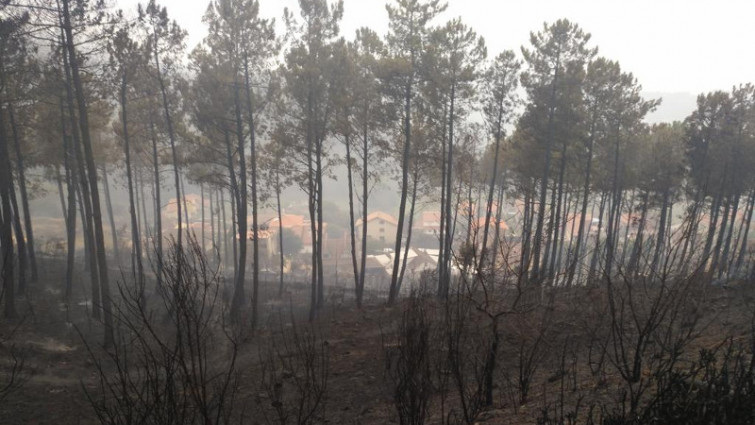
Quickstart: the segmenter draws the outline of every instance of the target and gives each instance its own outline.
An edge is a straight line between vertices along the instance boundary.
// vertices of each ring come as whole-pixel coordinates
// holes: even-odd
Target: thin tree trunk
[[[665,251],[666,226],[669,198],[669,192],[667,189],[664,193],[661,208],[661,213],[658,231],[656,236],[655,247],[651,267],[651,272],[658,276],[663,276],[663,272],[658,269],[661,253]]]
[[[588,274],[588,283],[593,283],[596,273],[598,263],[601,253],[600,239],[606,202],[606,197],[604,193],[601,193],[600,205],[599,210],[599,220],[594,249],[592,257]]]
[[[276,166],[275,173],[275,184],[276,202],[278,221],[278,232],[279,254],[280,267],[279,284],[279,298],[282,298],[284,287],[284,268],[285,264],[284,259],[283,233],[282,214],[280,195],[281,190],[280,175],[280,170]]]
[[[706,240],[703,250],[701,261],[705,264],[709,261],[718,219],[719,210],[720,208],[721,196],[717,195],[714,198],[711,204],[710,213],[710,217]]]
[[[14,250],[13,243],[12,217],[13,215],[10,196],[13,189],[12,184],[11,167],[8,158],[7,138],[5,128],[4,118],[2,108],[0,108],[0,198],[2,205],[2,214],[0,248],[2,259],[3,296],[5,300],[4,318],[9,319],[13,319],[17,317],[17,312],[15,306]]]
[[[310,219],[311,257],[311,274],[310,279],[311,289],[311,293],[309,317],[310,322],[314,321],[317,314],[318,301],[317,298],[317,270],[318,266],[317,255],[317,251],[318,247],[316,242],[317,236],[316,204],[317,200],[316,182],[314,174],[314,144],[315,144],[312,126],[312,119],[307,119],[306,126],[307,173],[308,210]],[[307,99],[307,118],[313,117],[313,106],[312,91],[310,87]]]
[[[723,249],[724,241],[725,240],[729,222],[729,215],[732,208],[732,202],[730,199],[726,199],[724,203],[724,210],[721,216],[721,221],[714,249],[713,250],[713,257],[710,270],[712,276],[717,270],[719,265],[719,261],[721,257],[721,253]]]
[[[65,196],[65,190],[63,186],[64,175],[62,175],[60,169],[60,165],[56,165],[55,170],[56,176],[55,176],[59,197],[61,208],[61,213],[66,223],[68,219],[67,215],[68,213],[68,209]],[[64,151],[64,157],[66,154]]]
[[[538,215],[534,238],[533,255],[532,265],[533,265],[532,275],[533,279],[536,283],[540,283],[541,276],[540,275],[541,245],[544,223],[547,194],[547,188],[550,175],[550,169],[552,153],[552,147],[555,136],[554,120],[555,116],[555,104],[557,92],[557,87],[561,61],[561,53],[559,49],[556,54],[556,61],[552,83],[547,130],[548,128],[548,137],[546,143],[545,161],[543,173],[540,184]]]
[[[316,199],[317,219],[317,226],[316,230],[317,236],[316,242],[317,248],[317,305],[318,309],[323,307],[325,302],[324,293],[323,240],[324,229],[323,220],[323,192],[324,188],[323,181],[322,156],[322,147],[323,139],[318,136],[316,147],[316,154],[315,158],[316,170],[316,189],[317,195]]]
[[[398,296],[397,289],[401,248],[403,236],[404,217],[406,210],[406,205],[409,181],[408,183],[411,149],[411,104],[413,92],[414,71],[412,68],[404,92],[404,142],[402,162],[402,169],[401,192],[394,253],[394,259],[389,292],[388,304],[393,304]],[[411,54],[412,67],[414,64],[414,50]],[[413,30],[409,32],[413,35]]]
[[[494,155],[493,170],[489,186],[486,205],[483,235],[478,265],[478,275],[481,275],[481,270],[484,265],[486,254],[491,215],[492,215],[492,206],[495,189],[495,183],[498,178],[498,168],[500,149],[500,142],[502,138],[503,104],[503,98],[502,98],[498,105],[498,114],[496,123]]]
[[[611,203],[609,210],[608,224],[606,230],[606,254],[605,275],[609,280],[612,276],[612,271],[614,260],[614,247],[618,236],[616,231],[619,227],[621,208],[621,200],[619,182],[620,148],[620,123],[618,123],[616,128],[613,175]]]
[[[82,190],[83,184],[80,179],[75,182],[75,188],[81,221],[82,231],[84,235],[84,246],[85,250],[84,263],[84,270],[91,273],[93,300],[97,301],[97,309],[99,309],[99,284],[95,284],[97,281],[96,260],[94,256],[92,248],[93,244],[91,217],[91,209],[88,213],[85,208],[85,199]],[[80,163],[76,165],[79,167],[77,171],[80,172]],[[93,296],[96,290],[97,297]],[[77,162],[82,159],[78,157]]]
[[[66,315],[70,309],[72,293],[75,262],[76,240],[76,194],[75,175],[74,171],[77,167],[75,163],[76,159],[74,147],[68,134],[64,109],[63,99],[61,97],[60,102],[61,126],[63,136],[64,154],[63,156],[67,189],[67,212],[65,216],[66,221],[67,251],[65,290]]]
[[[137,219],[137,228],[140,229],[139,239],[139,243],[142,253],[142,261],[144,261],[144,251],[146,249],[142,243],[145,237],[149,237],[150,233],[147,224],[146,202],[144,197],[142,178],[138,172],[133,174],[134,188],[135,207]],[[136,276],[136,266],[135,259],[132,263],[133,272]],[[151,260],[147,252],[146,258],[148,263]],[[132,255],[136,254],[135,246],[132,251]]]
[[[648,211],[649,193],[646,191],[643,196],[640,219],[639,220],[638,228],[632,248],[632,252],[630,256],[627,268],[627,276],[636,276],[636,272],[639,270],[640,260],[643,251],[644,237],[644,232],[646,224],[646,220]]]
[[[569,266],[569,276],[566,283],[567,286],[571,286],[577,266],[582,260],[582,243],[585,233],[585,221],[587,214],[587,205],[590,199],[590,180],[592,169],[592,163],[593,149],[595,145],[595,135],[594,137],[595,120],[593,120],[590,133],[590,139],[587,146],[587,161],[585,173],[585,182],[582,191],[584,198],[582,198],[582,210],[580,211],[579,226],[579,230],[577,230],[577,245],[574,249],[574,258]]]
[[[28,267],[27,256],[27,251],[22,223],[21,212],[18,203],[13,182],[11,179],[10,190],[10,197],[13,215],[12,216],[13,230],[16,237],[18,265],[18,284],[17,288],[18,294],[25,295],[27,283],[27,271]],[[2,151],[4,155],[6,151]]]
[[[444,273],[442,277],[443,283],[443,292],[440,297],[447,299],[449,293],[452,273],[451,258],[451,252],[453,248],[453,240],[454,230],[452,226],[451,216],[452,206],[453,162],[453,157],[455,105],[455,84],[452,84],[449,102],[449,113],[447,119],[448,124],[447,157],[446,168],[447,166],[445,185],[446,183],[446,203],[443,207],[446,222],[445,227],[445,237],[443,261]],[[453,224],[455,225],[456,221],[454,216]],[[458,207],[454,212],[458,214]],[[457,204],[460,197],[459,195],[457,198]]]
[[[100,279],[95,251],[95,240],[93,226],[92,199],[89,193],[89,187],[87,173],[85,166],[84,156],[81,149],[81,130],[74,101],[74,97],[70,63],[68,54],[63,54],[63,64],[67,103],[71,122],[71,131],[73,143],[72,147],[75,157],[75,188],[79,197],[79,203],[85,249],[85,269],[89,271],[92,301],[92,317],[96,320],[101,320],[101,302]],[[66,37],[61,35],[61,43],[67,46]],[[61,21],[61,31],[65,34],[63,23]]]
[[[219,187],[216,191],[215,197],[216,203],[216,208],[215,212],[216,216],[216,238],[214,243],[218,253],[219,258],[218,258],[220,267],[224,267],[227,257],[227,249],[223,246],[225,239],[223,235],[224,225],[221,221],[221,211],[224,207],[221,202],[222,198],[223,188]]]
[[[156,273],[157,288],[162,288],[163,252],[162,206],[161,195],[161,185],[158,153],[157,148],[157,140],[154,125],[154,121],[150,117],[150,135],[152,142],[152,149],[154,180],[155,217],[154,244],[154,249],[156,252],[156,261],[157,267]]]
[[[38,279],[38,269],[36,259],[34,244],[34,236],[26,183],[25,168],[24,160],[20,146],[20,139],[18,133],[13,106],[8,104],[9,120],[12,132],[17,163],[17,171],[19,184],[19,188],[23,211],[24,227],[26,235],[26,246],[28,250],[28,257],[31,273],[31,277],[32,283]]]
[[[476,233],[478,229],[473,228],[473,221],[476,216],[474,212],[474,203],[472,187],[473,175],[473,168],[475,167],[470,167],[470,181],[467,186],[467,219],[466,242],[467,246],[471,246],[473,242],[477,240]],[[473,233],[475,234],[473,238]]]
[[[415,165],[415,169],[413,178],[412,199],[410,206],[407,233],[407,239],[406,248],[403,257],[400,274],[399,275],[397,292],[400,293],[400,291],[404,276],[408,260],[408,256],[410,248],[412,232],[414,212],[415,212],[418,177],[418,169]]]
[[[157,35],[153,33],[153,36],[155,68],[162,99],[162,103],[165,121],[169,138],[173,166],[177,213],[176,212],[177,222],[177,236],[176,249],[179,253],[183,248],[183,232],[182,201],[180,175],[176,144],[176,139],[172,120],[167,92],[160,65],[160,56],[157,47]],[[180,254],[176,258],[181,259]],[[179,273],[181,268],[179,267]]]
[[[233,298],[231,309],[231,314],[234,320],[238,320],[240,311],[246,304],[244,283],[245,279],[247,244],[248,233],[247,226],[247,213],[246,164],[245,147],[243,129],[243,125],[241,117],[241,106],[238,92],[239,88],[237,82],[234,85],[234,102],[237,144],[237,150],[239,157],[239,180],[237,186],[236,199],[237,197],[236,214],[238,246],[238,255]]]
[[[201,216],[201,231],[200,233],[201,237],[201,241],[200,246],[204,254],[206,251],[205,228],[205,198],[204,185],[200,181],[200,194]]]
[[[497,271],[498,255],[499,245],[501,244],[500,239],[500,232],[502,212],[503,211],[504,193],[505,185],[503,179],[502,179],[497,197],[497,203],[495,221],[495,225],[492,254],[491,259],[491,282],[495,283],[496,281],[495,276]],[[503,263],[507,265],[510,252],[502,252],[506,257]]]
[[[89,182],[91,189],[94,228],[101,294],[105,329],[104,346],[109,347],[114,343],[113,322],[105,246],[97,178],[91,139],[89,131],[89,123],[84,90],[79,73],[79,67],[77,55],[75,51],[68,5],[69,0],[62,0],[64,25],[66,34],[66,43],[78,105],[80,126],[85,154],[87,167],[89,171]]]
[[[557,188],[556,205],[555,213],[552,213],[552,219],[551,223],[552,227],[548,234],[552,234],[551,249],[551,258],[548,267],[543,269],[547,271],[547,280],[552,285],[555,278],[555,269],[557,258],[558,247],[560,244],[559,234],[561,229],[561,212],[564,207],[564,178],[566,166],[566,143],[562,143],[562,147]],[[547,249],[546,251],[546,261],[547,259]],[[552,221],[555,217],[555,222]]]
[[[566,229],[568,228],[569,218],[569,214],[571,210],[572,201],[572,195],[570,191],[563,192],[563,214],[561,214],[560,235],[559,235],[557,247],[554,244],[554,248],[558,248],[554,252],[555,260],[552,265],[554,272],[552,275],[555,282],[557,276],[556,273],[561,273],[561,266],[563,258],[563,252],[565,243]]]
[[[102,165],[103,182],[106,204],[106,209],[108,216],[111,231],[111,235],[113,247],[113,251],[116,259],[116,264],[120,265],[121,258],[119,250],[119,245],[117,231],[114,220],[113,210],[108,177],[108,172],[104,161]]]
[[[580,199],[578,192],[573,195],[574,199],[574,207],[573,218],[571,222],[571,226],[569,232],[569,242],[567,250],[566,260],[567,264],[566,275],[567,276],[565,282],[568,285],[572,284],[568,281],[572,262],[572,257],[575,256],[574,248],[575,232],[577,219],[577,215],[580,207]]]
[[[228,245],[228,232],[227,225],[226,210],[224,196],[224,190],[221,189],[220,194],[220,198],[222,221],[222,241],[224,252],[224,263],[227,268],[229,260],[230,251]],[[235,257],[235,244],[234,246],[234,259]]]
[[[181,198],[184,219],[186,231],[185,231],[188,236],[191,229],[191,234],[195,239],[196,237],[193,231],[193,228],[189,225],[191,224],[189,220],[188,211],[189,211],[187,203],[187,199],[185,185],[183,176],[179,176],[179,179],[181,187],[181,191],[183,195]]]
[[[734,203],[730,217],[729,222],[729,226],[723,247],[723,252],[721,253],[721,257],[719,261],[719,269],[718,276],[719,280],[722,276],[722,273],[728,268],[727,266],[729,262],[729,254],[731,247],[732,236],[737,214],[739,209],[740,200],[740,196],[738,193],[735,198]]]
[[[210,249],[211,249],[214,255],[216,255],[215,232],[215,212],[214,208],[213,195],[214,191],[212,189],[211,185],[208,194],[209,202],[211,235],[210,245]]]
[[[494,376],[496,365],[497,352],[500,336],[498,330],[498,317],[492,318],[491,335],[492,335],[490,347],[486,358],[486,362],[483,370],[484,372],[483,379],[485,401],[484,406],[493,406],[493,400]]]
[[[753,214],[753,209],[755,206],[755,191],[751,191],[749,196],[748,207],[745,220],[745,228],[744,233],[741,239],[741,246],[739,249],[739,253],[737,257],[736,266],[734,271],[738,273],[741,269],[744,262],[745,254],[746,256],[748,238]]]
[[[154,239],[155,233],[154,228],[151,228],[149,224],[146,205],[146,199],[144,192],[144,176],[138,173],[135,175],[136,179],[136,184],[138,188],[137,195],[140,201],[141,207],[141,215],[139,224],[139,228],[142,229],[140,243],[142,247],[143,257],[147,260],[149,264],[154,264],[152,255],[154,254],[154,249],[149,249],[144,241]],[[153,203],[153,217],[156,206],[154,203],[154,195],[150,198]]]
[[[534,195],[531,190],[528,190],[524,195],[524,210],[522,213],[522,234],[520,239],[522,246],[521,253],[521,257],[519,260],[519,280],[521,281],[526,278],[530,260],[530,243],[532,235],[532,221],[535,207],[534,202]],[[534,182],[533,184],[529,189],[534,188]]]
[[[629,244],[629,235],[633,220],[635,217],[633,216],[636,193],[633,189],[631,197],[629,201],[627,223],[625,227],[624,238],[621,254],[621,259],[619,263],[621,268],[624,268],[626,264],[628,248]]]
[[[252,227],[255,236],[253,240],[253,276],[252,280],[253,286],[252,303],[252,328],[254,329],[258,319],[259,275],[260,263],[259,265],[258,210],[257,187],[257,168],[256,145],[256,126],[253,111],[253,102],[249,76],[248,59],[245,55],[244,61],[244,65],[246,96],[248,119],[248,123],[250,135],[251,197],[252,195]]]
[[[359,282],[357,290],[357,305],[360,306],[362,305],[365,282],[366,272],[367,242],[367,230],[368,202],[369,193],[368,180],[369,176],[368,167],[369,148],[368,133],[368,126],[366,123],[363,129],[362,141],[363,145],[362,166],[362,221],[363,225],[361,229],[361,257]]]
[[[361,309],[361,300],[359,296],[360,273],[358,267],[357,261],[355,221],[353,183],[352,171],[351,144],[349,134],[346,134],[345,139],[347,170],[348,195],[349,205],[349,230],[351,255],[355,288],[355,295],[357,307]],[[366,227],[366,222],[363,221],[362,227]]]
[[[447,169],[446,161],[447,125],[447,107],[444,101],[443,119],[441,143],[441,194],[439,210],[439,244],[438,267],[438,296],[441,298],[447,297],[447,291],[444,289],[445,283],[446,263],[442,260],[445,258],[445,249],[446,241],[445,236],[446,228],[446,220],[445,211],[446,197],[449,196],[446,190]]]
[[[137,205],[135,199],[134,183],[132,174],[131,153],[130,142],[128,128],[127,101],[127,74],[123,72],[120,97],[121,101],[125,162],[127,179],[129,202],[129,211],[131,222],[131,228],[132,242],[136,266],[136,289],[139,301],[143,306],[146,302],[144,293],[145,289],[144,273],[142,261],[141,240],[137,214]],[[109,190],[105,190],[108,197],[108,204],[112,222],[112,208],[110,204]],[[105,172],[104,180],[107,188],[107,172]],[[115,232],[113,232],[114,238],[116,244]]]

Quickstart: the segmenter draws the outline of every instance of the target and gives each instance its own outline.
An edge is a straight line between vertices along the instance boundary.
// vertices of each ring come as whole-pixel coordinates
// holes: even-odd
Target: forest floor
[[[89,319],[85,293],[75,294],[81,300],[66,313],[61,302],[62,273],[55,267],[51,267],[17,299],[21,319],[0,325],[0,336],[3,342],[0,346],[0,385],[10,369],[11,359],[9,355],[11,346],[23,362],[20,385],[0,401],[0,424],[99,424],[86,394],[95,394],[99,389],[99,374],[83,340],[100,340],[101,325]],[[393,341],[391,333],[401,316],[402,306],[388,307],[375,298],[360,310],[354,308],[352,302],[341,296],[330,297],[315,326],[328,344],[330,366],[325,414],[328,424],[367,424],[398,423],[384,357],[384,345]],[[748,284],[729,288],[715,288],[706,298],[708,315],[701,336],[695,342],[696,348],[711,347],[721,342],[723,334],[743,339],[751,330],[755,292]],[[533,386],[530,404],[483,413],[478,422],[507,424],[533,423],[538,411],[539,401],[544,392],[553,391],[553,385]],[[284,308],[292,306],[301,313],[307,307],[293,302],[287,303],[266,302],[269,323],[275,322],[275,309],[285,315]],[[259,357],[259,351],[253,344],[241,347],[239,365],[253,364]],[[552,363],[559,357],[554,353],[539,370],[545,383],[556,367]],[[498,407],[516,405],[510,395],[500,392]],[[241,402],[251,401],[257,390],[250,381],[241,386],[249,390],[248,398],[240,398]],[[289,293],[291,299],[306,299],[304,288]],[[501,362],[505,364],[510,353],[504,348]]]
[[[0,400],[0,424],[73,424],[86,425],[99,423],[86,394],[99,392],[99,377],[96,366],[83,341],[101,341],[102,325],[89,317],[88,294],[80,290],[73,294],[77,300],[67,313],[62,301],[63,271],[58,263],[44,270],[36,283],[30,283],[26,293],[17,298],[18,319],[0,324],[0,386],[5,385],[14,361],[10,351],[15,353],[22,366],[17,387]],[[331,292],[316,324],[317,332],[328,342],[330,367],[325,415],[330,423],[384,423],[392,421],[393,413],[390,396],[384,389],[381,355],[381,332],[396,316],[399,307],[388,308],[376,300],[359,310],[353,307],[353,302],[339,289]],[[267,326],[277,327],[280,320],[289,321],[293,307],[295,320],[304,320],[308,301],[306,288],[293,285],[286,290],[287,301],[262,300]],[[240,347],[239,365],[247,365],[258,362],[259,349],[252,343]],[[277,286],[271,285],[261,293],[275,293]],[[86,285],[84,279],[76,284]]]

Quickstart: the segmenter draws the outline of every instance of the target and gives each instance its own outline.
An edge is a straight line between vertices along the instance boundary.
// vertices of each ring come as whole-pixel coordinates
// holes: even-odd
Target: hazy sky
[[[623,69],[634,73],[646,92],[683,93],[693,94],[720,89],[728,90],[732,85],[755,81],[755,55],[749,47],[755,40],[755,0],[558,0],[449,0],[449,9],[436,23],[458,16],[486,39],[489,55],[493,56],[505,49],[513,49],[518,53],[521,46],[528,44],[530,31],[539,30],[543,23],[562,18],[570,19],[592,34],[592,43],[600,48],[600,54],[619,61]],[[368,26],[383,34],[387,29],[386,0],[345,0],[345,13],[341,33],[350,39],[357,27]],[[207,30],[200,20],[208,4],[208,0],[164,0],[160,3],[167,6],[169,14],[190,32],[189,49],[201,40]],[[266,17],[275,17],[279,22],[284,7],[289,7],[298,15],[298,0],[260,0],[261,14]],[[120,7],[130,8],[139,0],[115,0]]]

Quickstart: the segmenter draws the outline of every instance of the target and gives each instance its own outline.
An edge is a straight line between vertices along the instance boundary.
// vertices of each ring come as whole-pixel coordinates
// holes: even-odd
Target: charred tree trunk
[[[238,320],[241,310],[246,304],[244,283],[245,279],[248,231],[247,228],[247,217],[246,162],[244,138],[238,84],[234,84],[234,101],[237,143],[237,151],[239,158],[239,179],[237,187],[237,199],[236,212],[238,247],[238,253],[237,268],[235,278],[234,293],[231,308],[231,314],[234,320]]]
[[[68,219],[67,214],[68,214],[68,210],[63,183],[66,178],[62,173],[61,175],[60,165],[55,165],[55,178],[58,191],[61,208],[61,213],[66,223]],[[66,155],[65,150],[65,142],[64,145],[64,156]]]
[[[566,142],[562,146],[561,157],[562,155],[559,171],[557,190],[557,200],[555,212],[555,223],[553,223],[552,235],[552,241],[551,245],[552,255],[548,269],[547,280],[552,284],[555,278],[556,268],[556,264],[561,262],[558,256],[559,247],[563,244],[563,232],[561,228],[562,209],[568,210],[564,197],[564,180],[566,165]],[[567,221],[564,217],[564,223]]]
[[[357,261],[356,237],[353,184],[351,146],[350,136],[347,133],[345,137],[346,156],[349,212],[349,224],[350,246],[351,257],[355,288],[355,295],[357,307],[361,308],[361,300],[359,296],[360,288],[360,274]],[[362,222],[362,226],[366,227],[366,222]]]
[[[577,266],[582,260],[582,241],[585,235],[585,220],[587,217],[587,205],[590,200],[590,185],[591,181],[593,149],[595,145],[595,140],[594,131],[595,123],[593,119],[590,134],[590,139],[587,145],[587,162],[585,165],[585,181],[582,187],[582,208],[579,214],[579,228],[577,231],[577,245],[574,249],[574,257],[569,265],[569,274],[566,283],[568,287],[574,282],[574,273],[576,272]]]
[[[729,260],[729,255],[731,248],[732,235],[734,231],[735,224],[740,202],[740,196],[738,193],[735,198],[734,203],[729,220],[729,225],[723,246],[723,252],[721,253],[721,257],[718,263],[719,264],[718,271],[718,278],[721,278],[724,271],[726,271]]]
[[[453,268],[451,264],[451,252],[453,249],[453,239],[456,217],[452,217],[452,211],[458,214],[458,208],[452,210],[452,198],[454,147],[455,92],[456,88],[452,83],[449,101],[449,111],[447,119],[448,124],[447,153],[446,165],[447,169],[445,182],[446,186],[446,196],[444,208],[445,227],[443,259],[444,274],[440,277],[443,281],[443,289],[442,298],[446,299],[449,293]],[[457,204],[461,197],[460,192],[457,196]]]
[[[279,273],[279,288],[278,295],[282,299],[284,287],[284,268],[285,264],[284,257],[283,233],[282,213],[280,195],[281,190],[280,173],[279,168],[275,168],[275,184],[276,202],[278,221],[278,232],[279,254],[280,268]]]
[[[488,407],[493,405],[494,376],[495,372],[498,348],[500,337],[498,330],[498,316],[491,318],[492,324],[491,329],[492,341],[488,350],[483,371],[483,391],[485,399],[483,404]]]
[[[210,186],[210,190],[208,192],[209,205],[210,217],[210,248],[213,253],[213,255],[217,255],[217,246],[215,242],[215,208],[215,203],[212,196],[216,193],[212,190],[212,186]],[[203,207],[204,209],[204,202]],[[204,241],[203,246],[204,248]]]
[[[552,156],[553,141],[555,137],[555,128],[554,124],[555,114],[555,106],[557,91],[557,87],[560,69],[561,59],[560,49],[556,54],[556,61],[552,83],[549,109],[547,129],[548,135],[546,142],[545,162],[540,184],[539,201],[536,227],[533,242],[533,257],[532,261],[533,269],[531,274],[534,282],[539,284],[541,278],[540,274],[541,248],[544,224],[548,182],[550,175],[550,171]]]
[[[200,237],[201,241],[200,246],[203,253],[207,252],[206,251],[205,226],[205,197],[204,184],[200,182],[200,192],[201,224]]]
[[[142,263],[145,259],[149,264],[153,264],[149,249],[147,249],[144,243],[144,240],[153,237],[152,231],[149,227],[145,196],[144,191],[144,177],[138,173],[134,174],[135,192],[135,197],[137,212],[137,220],[138,228],[140,229],[139,240],[142,253]]]
[[[27,271],[28,267],[27,256],[27,250],[22,225],[21,212],[18,203],[13,182],[11,179],[10,190],[10,197],[13,213],[12,217],[13,231],[16,237],[18,265],[18,283],[17,290],[18,294],[25,294],[27,283]],[[7,164],[11,164],[9,160]],[[4,153],[7,151],[1,151]]]
[[[621,195],[619,179],[620,155],[620,123],[618,123],[616,129],[613,171],[613,179],[611,193],[611,199],[609,211],[608,224],[606,228],[606,252],[605,275],[609,280],[612,276],[615,247],[618,238],[617,229],[619,228],[621,209]]]
[[[159,50],[157,47],[158,40],[156,34],[153,34],[155,69],[162,99],[162,106],[170,145],[173,168],[176,202],[177,214],[176,213],[177,223],[177,236],[176,249],[179,253],[183,248],[183,223],[182,210],[183,204],[182,200],[180,174],[175,135],[167,91],[160,64],[160,59]],[[182,258],[179,254],[177,258]],[[178,267],[179,272],[182,268]]]
[[[644,237],[644,230],[645,230],[649,199],[649,194],[646,190],[642,198],[642,204],[638,228],[632,248],[632,252],[629,259],[627,267],[627,276],[636,276],[637,271],[639,270],[640,260],[643,251]]]
[[[144,288],[145,290],[144,274],[142,260],[141,241],[140,232],[137,214],[137,209],[132,172],[130,140],[128,129],[127,100],[127,76],[124,71],[122,78],[120,98],[121,102],[123,130],[123,136],[125,160],[129,202],[129,211],[131,223],[131,229],[132,243],[134,251],[134,257],[131,264],[136,264],[135,270],[136,288],[139,301],[143,306],[145,302]],[[106,176],[104,181],[107,182]]]
[[[413,69],[404,88],[404,142],[402,160],[402,169],[401,192],[394,253],[394,261],[389,292],[388,304],[393,304],[398,296],[397,290],[401,248],[403,236],[404,217],[406,210],[406,204],[408,193],[408,185],[411,149],[411,108],[413,92],[414,76]],[[414,65],[415,54],[413,50],[411,56],[412,65]]]
[[[488,190],[485,213],[485,217],[482,241],[478,265],[478,275],[480,275],[483,267],[485,266],[485,259],[487,252],[487,246],[492,210],[492,206],[495,189],[495,184],[498,178],[498,168],[500,149],[500,143],[503,136],[503,96],[498,103],[498,112],[495,130],[495,140],[494,155],[493,170]]]
[[[4,318],[9,319],[13,319],[17,317],[17,312],[15,306],[14,250],[13,247],[13,240],[12,219],[13,215],[10,196],[13,190],[12,183],[11,169],[8,157],[7,137],[5,129],[5,120],[2,111],[0,107],[0,200],[2,204],[2,220],[0,223],[0,252],[2,256],[3,297],[5,298]]]
[[[316,154],[315,158],[316,170],[316,194],[317,224],[316,228],[317,262],[317,305],[318,309],[324,307],[325,302],[324,291],[323,244],[324,227],[323,222],[323,193],[324,187],[323,182],[322,151],[324,136],[318,136],[316,146]]]
[[[707,264],[710,259],[711,249],[713,245],[714,235],[715,235],[718,218],[720,207],[721,197],[720,195],[716,195],[711,203],[709,224],[706,239],[705,245],[703,249],[701,260],[702,264]]]
[[[651,273],[658,276],[663,276],[662,270],[658,270],[659,262],[661,255],[665,252],[666,244],[666,222],[668,218],[669,192],[667,189],[663,194],[663,198],[661,208],[661,212],[660,221],[656,237],[655,246],[652,263],[651,264]]]
[[[8,104],[9,122],[11,126],[17,163],[17,170],[21,200],[23,212],[24,227],[26,236],[26,247],[28,251],[28,257],[32,283],[38,279],[38,271],[35,253],[33,229],[28,197],[28,193],[26,183],[25,164],[20,145],[20,139],[18,133],[13,106]]]
[[[400,293],[400,291],[408,261],[408,256],[410,248],[414,215],[415,211],[419,173],[416,166],[413,175],[412,200],[411,199],[407,230],[407,237],[406,248],[403,257],[400,274],[399,275],[397,292]]]
[[[79,111],[79,123],[88,171],[89,183],[91,190],[93,219],[99,275],[99,279],[105,331],[104,340],[104,346],[109,347],[114,343],[113,324],[110,290],[101,211],[96,169],[89,129],[88,115],[83,85],[79,73],[78,57],[75,50],[69,11],[68,6],[69,0],[62,0],[64,25],[66,36],[66,43]]]
[[[67,212],[65,215],[66,225],[67,247],[66,275],[65,282],[65,300],[67,313],[70,307],[73,284],[73,279],[75,268],[76,234],[76,194],[75,175],[74,171],[77,167],[75,163],[76,157],[73,144],[68,134],[63,100],[61,97],[60,102],[61,126],[63,137],[64,155],[63,155],[67,193]]]
[[[529,272],[532,259],[533,226],[535,222],[535,215],[537,211],[535,198],[537,193],[536,190],[537,183],[536,179],[532,179],[531,184],[528,188],[529,190],[525,197],[526,201],[524,207],[524,219],[522,238],[522,260],[521,264],[522,270],[522,276],[525,280],[529,278]]]
[[[116,260],[116,264],[120,265],[121,258],[120,255],[117,231],[114,220],[112,201],[110,193],[110,189],[107,169],[104,161],[102,165],[103,182],[106,204],[106,209],[110,226],[112,243],[113,247],[113,252]]]
[[[73,143],[72,148],[76,158],[74,162],[76,167],[74,173],[78,175],[75,181],[75,187],[80,200],[79,204],[85,248],[85,267],[90,273],[90,277],[92,301],[92,317],[97,320],[101,320],[101,291],[100,276],[98,272],[97,258],[95,250],[94,222],[93,221],[92,202],[84,157],[82,150],[82,130],[80,126],[81,118],[77,119],[78,115],[74,101],[74,89],[72,81],[72,68],[69,54],[63,54],[63,64],[66,87],[67,105],[71,122],[71,131]],[[64,46],[68,45],[66,38],[63,21],[60,28],[63,33],[61,40]]]
[[[231,255],[231,251],[228,245],[228,237],[227,220],[225,202],[224,196],[224,192],[221,188],[220,195],[221,216],[222,220],[222,242],[224,253],[224,264],[227,268],[229,261],[229,256]],[[235,257],[235,244],[233,250],[234,259]]]
[[[318,306],[318,285],[317,270],[318,266],[317,253],[317,218],[316,213],[317,195],[316,186],[317,182],[314,173],[314,146],[315,142],[313,133],[312,122],[308,118],[306,126],[307,168],[308,211],[310,219],[311,259],[311,274],[310,279],[311,289],[311,293],[309,317],[310,322],[314,321],[317,314]],[[313,117],[313,94],[309,91],[307,101],[307,117]]]
[[[438,297],[445,299],[448,294],[444,288],[446,268],[446,264],[443,260],[445,257],[445,246],[446,242],[445,235],[446,230],[445,226],[446,222],[445,209],[446,197],[450,195],[446,191],[447,169],[446,160],[447,124],[447,115],[446,104],[444,101],[443,121],[441,143],[441,195],[439,211],[439,245],[438,268]]]
[[[495,285],[499,251],[499,247],[501,244],[501,238],[500,231],[503,208],[504,194],[505,185],[503,179],[501,180],[497,196],[497,203],[495,219],[495,225],[492,254],[490,259],[491,267],[491,271],[490,275],[492,284]],[[502,254],[506,256],[504,264],[508,263],[509,252],[503,252]]]
[[[362,137],[362,201],[362,218],[361,239],[360,268],[359,283],[357,289],[357,305],[360,306],[362,305],[365,282],[366,272],[367,244],[367,225],[368,207],[369,189],[368,178],[369,180],[368,163],[369,142],[368,135],[368,125],[365,124]]]
[[[154,248],[156,255],[156,269],[155,273],[158,288],[162,288],[163,252],[162,208],[159,160],[157,146],[157,140],[154,125],[154,123],[150,117],[150,135],[152,143],[152,152],[154,179],[155,219],[155,226],[153,238],[154,240]]]
[[[711,277],[717,271],[724,241],[726,236],[729,219],[729,215],[732,206],[732,202],[729,198],[724,201],[724,210],[721,216],[721,221],[716,239],[715,246],[713,250],[713,255],[710,268]]]
[[[629,201],[627,223],[625,227],[624,235],[624,239],[621,252],[621,258],[619,263],[621,268],[624,268],[626,264],[628,248],[629,246],[629,236],[630,230],[634,219],[636,222],[636,218],[634,215],[634,207],[636,195],[636,191],[632,191],[631,197]]]
[[[734,271],[738,273],[742,268],[747,250],[747,245],[749,234],[753,213],[753,209],[755,206],[755,191],[751,191],[748,202],[748,207],[746,215],[743,235],[741,238],[741,244],[737,258],[735,267]]]
[[[244,68],[247,110],[248,116],[248,124],[250,136],[250,152],[252,212],[252,228],[254,233],[253,248],[252,307],[252,328],[254,329],[258,320],[259,290],[259,270],[260,266],[259,247],[258,207],[257,190],[257,168],[256,145],[256,126],[254,118],[252,93],[250,83],[248,64],[248,59],[245,55],[244,62]]]
[[[595,240],[595,244],[593,249],[593,253],[588,274],[588,284],[594,283],[593,281],[595,278],[601,252],[600,236],[601,234],[606,203],[606,197],[604,193],[601,193],[600,205],[599,210],[599,218],[598,227]]]

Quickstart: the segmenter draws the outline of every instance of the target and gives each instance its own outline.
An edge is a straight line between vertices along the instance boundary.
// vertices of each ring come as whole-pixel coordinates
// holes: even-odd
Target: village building
[[[377,211],[370,213],[367,217],[367,238],[385,243],[394,242],[398,224],[397,219],[390,215],[381,211]],[[361,218],[355,221],[355,228],[357,232],[357,238],[361,241],[363,221]]]

